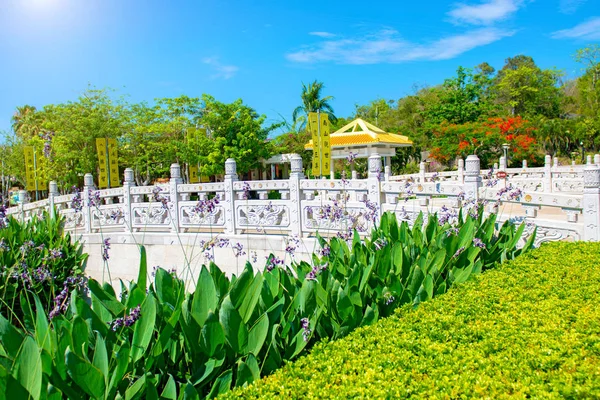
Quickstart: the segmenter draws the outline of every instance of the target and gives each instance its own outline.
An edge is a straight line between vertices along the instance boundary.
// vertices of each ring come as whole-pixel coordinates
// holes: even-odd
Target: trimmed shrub
[[[416,309],[409,305],[397,309],[395,315],[368,327],[359,328],[347,337],[333,342],[316,344],[311,354],[292,363],[268,377],[244,389],[238,389],[223,398],[562,398],[600,398],[600,243],[551,243],[470,281],[440,297],[421,305]]]

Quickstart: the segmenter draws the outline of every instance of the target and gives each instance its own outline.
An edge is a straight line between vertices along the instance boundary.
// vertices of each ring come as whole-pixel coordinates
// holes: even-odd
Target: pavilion
[[[383,157],[386,177],[391,175],[391,157],[396,156],[396,148],[412,146],[413,142],[405,136],[386,132],[379,128],[360,118],[358,118],[330,134],[331,150],[331,160],[344,159],[351,153],[355,154],[357,158],[367,158],[374,154],[378,154]],[[305,150],[313,150],[313,143],[311,139],[305,146]],[[334,178],[334,163],[332,161],[330,174]],[[352,170],[353,180],[357,177],[352,164]]]

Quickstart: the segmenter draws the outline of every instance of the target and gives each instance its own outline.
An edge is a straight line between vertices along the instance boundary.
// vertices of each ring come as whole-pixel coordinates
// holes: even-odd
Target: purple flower
[[[51,150],[51,146],[52,140],[55,134],[54,132],[50,131],[41,134],[41,138],[44,140],[44,144],[43,153],[45,157],[51,160],[52,160]]]
[[[473,245],[480,248],[485,249],[486,247],[485,243],[480,239],[478,238],[474,238],[473,241]]]
[[[464,253],[465,247],[460,247],[455,253],[453,257],[456,258],[458,258],[463,251]]]
[[[67,282],[65,281],[63,288],[59,294],[53,300],[54,304],[54,308],[50,311],[49,316],[50,321],[55,317],[63,313],[67,310],[68,306],[68,301],[67,303],[68,298],[69,290]]]
[[[301,321],[301,327],[303,331],[303,339],[306,343],[309,339],[311,334],[310,323],[308,319],[309,318],[302,318]]]
[[[358,154],[358,153],[349,152],[348,156],[346,157],[347,163],[351,165],[355,163],[356,158]]]
[[[447,237],[451,236],[452,235],[458,235],[459,233],[459,229],[455,227],[451,228],[449,228],[445,233]]]
[[[232,250],[234,251],[234,256],[237,258],[246,254],[246,253],[243,249],[243,245],[239,242],[232,246]]]
[[[256,251],[252,251],[251,254],[252,262],[255,263],[257,262],[258,258],[257,252]]]
[[[6,243],[4,238],[0,238],[0,252],[7,251],[11,250],[10,249],[9,245]]]
[[[385,305],[389,305],[391,304],[395,301],[395,297],[389,292],[386,292],[384,295],[384,301]]]
[[[110,323],[109,324],[114,332],[115,331],[120,328],[124,327],[130,327],[141,317],[141,311],[140,304],[131,310],[129,314],[122,318],[117,318]]]
[[[377,219],[378,215],[378,210],[379,208],[377,204],[365,198],[364,202],[367,210],[364,215],[365,220],[369,221],[374,223]]]
[[[294,257],[296,251],[299,245],[300,241],[298,237],[294,236],[289,236],[287,239],[286,247],[285,252],[291,256],[292,257]]]
[[[167,208],[168,210],[168,200],[165,196],[161,195],[161,189],[159,186],[155,186],[157,187],[154,187],[152,192],[154,201],[159,202],[162,204],[162,208],[166,210]]]
[[[194,212],[198,213],[196,214],[207,215],[212,213],[215,211],[216,207],[219,203],[219,200],[217,196],[213,197],[215,198],[210,199],[200,200],[194,208]]]
[[[92,207],[97,208],[102,204],[101,200],[100,191],[96,191],[88,190],[88,207]]]
[[[0,195],[0,229],[6,227],[8,223],[8,219],[6,214],[7,210],[4,199],[3,198],[1,194]]]
[[[111,238],[105,238],[101,247],[102,255],[103,260],[106,261],[109,259],[110,239]]]
[[[39,282],[42,282],[47,280],[50,281],[52,280],[52,276],[48,269],[43,266],[38,268],[33,271],[33,279]]]
[[[212,253],[209,251],[205,251],[204,254],[205,259],[208,261],[214,261],[214,257]]]
[[[326,257],[330,256],[331,249],[330,248],[326,243],[319,251],[319,253],[322,257]]]
[[[273,269],[279,265],[284,265],[284,260],[272,254],[265,258],[267,259],[266,266],[267,271],[272,271]]]
[[[72,187],[73,196],[71,202],[71,208],[76,212],[78,212],[82,210],[83,206],[81,194],[79,190],[76,186]]]
[[[118,209],[120,210],[113,210],[109,215],[109,216],[113,221],[117,221],[124,216],[122,210]]]
[[[218,248],[223,248],[229,246],[230,243],[229,239],[223,238],[219,238],[215,243]]]
[[[243,192],[242,199],[247,200],[250,198],[250,192],[251,188],[248,182],[243,182],[242,189]]]
[[[383,238],[378,238],[377,240],[373,242],[373,244],[376,250],[378,251],[382,249],[387,245],[387,241]]]

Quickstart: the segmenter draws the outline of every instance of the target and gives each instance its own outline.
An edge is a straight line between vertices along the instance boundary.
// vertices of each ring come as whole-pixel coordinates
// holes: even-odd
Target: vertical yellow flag
[[[37,148],[39,149],[35,149],[35,178],[37,182],[37,186],[37,190],[48,190],[48,184],[47,180],[42,177],[42,164],[45,159],[42,149]]]
[[[119,187],[120,185],[117,148],[117,143],[116,139],[108,139],[108,158],[110,177],[110,187]]]
[[[321,137],[321,144],[320,146],[322,154],[322,167],[324,175],[328,175],[330,171],[331,161],[331,154],[330,131],[330,124],[328,114],[320,114],[320,121],[321,127],[320,131]]]
[[[108,168],[107,170],[108,163],[107,144],[106,139],[102,138],[97,138],[96,141],[97,152],[98,156],[99,172],[98,184],[99,188],[108,188]]]
[[[35,166],[34,157],[34,148],[31,146],[26,146],[24,149],[25,166],[26,174],[26,190],[31,191],[36,190],[35,178],[36,178]]]
[[[319,114],[312,112],[308,114],[308,128],[312,138],[313,146],[312,171],[314,176],[320,176],[321,172],[320,155],[321,147],[320,149],[319,126]]]
[[[190,165],[189,168],[189,182],[192,183],[196,183],[200,182],[200,180],[198,174],[198,167],[194,165]]]

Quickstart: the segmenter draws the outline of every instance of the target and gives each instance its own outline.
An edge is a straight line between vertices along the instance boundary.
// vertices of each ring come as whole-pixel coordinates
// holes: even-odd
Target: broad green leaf
[[[140,260],[138,276],[137,283],[138,287],[143,291],[145,291],[147,287],[147,281],[148,277],[147,272],[147,256],[145,246],[141,245],[140,248]]]
[[[30,395],[34,400],[38,400],[41,396],[42,384],[42,361],[40,355],[40,350],[33,338],[27,336],[23,342],[22,346],[15,360],[14,366],[13,375],[16,380]]]
[[[17,355],[23,341],[23,334],[14,327],[4,316],[0,314],[0,341],[5,350],[10,358],[14,359]]]
[[[174,379],[173,380],[173,376],[169,374],[169,378],[162,392],[160,397],[163,399],[168,400],[177,400],[177,386]]]
[[[128,387],[125,393],[125,400],[130,400],[136,398],[136,397],[142,390],[146,384],[146,375],[143,375],[137,379],[130,387]]]
[[[84,319],[79,316],[76,316],[73,321],[72,333],[73,347],[73,351],[81,357],[83,357],[87,352],[89,345],[89,331],[88,326],[84,320]]]
[[[258,363],[256,358],[253,354],[249,354],[244,362],[240,361],[239,360],[238,365],[235,386],[238,387],[251,384],[253,382],[260,379],[260,371]]]
[[[209,357],[213,357],[223,346],[225,342],[225,332],[217,314],[210,312],[201,331],[200,340],[200,345],[203,350]]]
[[[156,303],[153,295],[148,295],[141,307],[141,314],[139,320],[135,322],[132,343],[131,356],[134,363],[143,356],[152,338],[156,319]]]
[[[232,370],[230,369],[221,374],[215,381],[207,397],[210,399],[214,398],[221,394],[228,392],[230,390],[233,376]]]
[[[51,344],[51,332],[49,329],[48,320],[41,302],[37,295],[34,294],[34,298],[36,306],[36,326],[35,335],[36,341],[39,347],[47,351],[49,354],[52,353]]]
[[[200,272],[193,297],[191,309],[191,315],[197,322],[199,326],[203,326],[210,311],[215,312],[217,311],[217,298],[216,289],[212,277],[204,265]]]
[[[267,336],[269,328],[269,318],[266,312],[260,316],[253,327],[249,330],[248,335],[248,341],[247,352],[258,356]]]
[[[96,338],[95,349],[92,364],[101,371],[104,377],[106,383],[108,383],[109,373],[108,359],[106,347],[105,342],[101,335],[97,334]]]
[[[223,328],[227,341],[230,345],[235,353],[241,354],[244,348],[246,347],[248,338],[248,330],[237,310],[232,303],[229,296],[226,296],[221,306],[219,314],[219,319]]]
[[[115,297],[110,294],[103,289],[98,282],[92,279],[88,281],[89,288],[91,292],[112,315],[114,317],[121,316],[125,313],[126,309],[124,305]]]
[[[84,391],[93,398],[98,399],[103,397],[105,390],[105,382],[101,371],[96,367],[75,353],[67,349],[66,356],[66,362],[69,374],[75,383]]]

